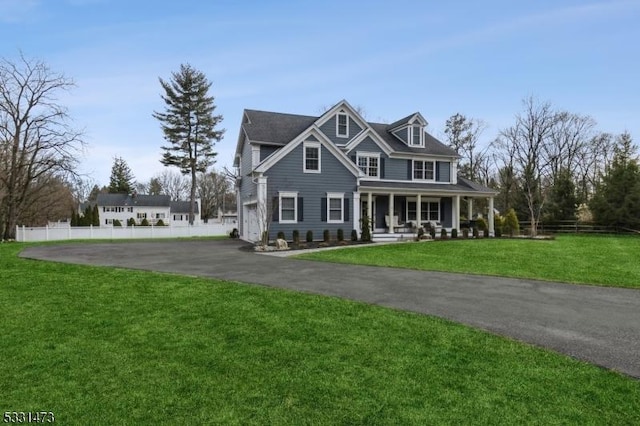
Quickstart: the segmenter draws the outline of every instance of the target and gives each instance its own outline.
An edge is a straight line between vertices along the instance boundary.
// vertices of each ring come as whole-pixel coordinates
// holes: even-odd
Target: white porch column
[[[452,225],[452,229],[460,230],[460,197],[461,196],[457,195],[453,198],[453,204]]]
[[[472,220],[473,212],[473,198],[469,197],[468,196],[467,202],[468,200],[468,216],[467,220]]]
[[[360,234],[362,230],[361,228],[360,217],[361,212],[360,193],[355,191],[353,194],[353,229],[357,230],[358,234]]]
[[[417,225],[416,225],[418,228],[422,227],[421,218],[421,194],[417,194],[416,199],[416,221]]]
[[[258,239],[261,240],[263,232],[266,231],[267,225],[270,221],[270,217],[268,215],[270,214],[267,201],[267,178],[264,176],[259,176],[257,179],[257,206],[256,204],[258,218],[258,222],[259,232]]]
[[[390,192],[389,197],[389,202],[388,215],[389,219],[388,228],[388,233],[393,233],[394,231],[393,227],[394,225],[394,194]]]
[[[368,192],[367,207],[367,215],[369,222],[369,226],[372,231],[374,228],[375,219],[372,217],[373,211],[373,199],[372,192]]]
[[[494,221],[494,199],[493,197],[489,197],[488,226],[489,234],[490,238],[495,236]]]

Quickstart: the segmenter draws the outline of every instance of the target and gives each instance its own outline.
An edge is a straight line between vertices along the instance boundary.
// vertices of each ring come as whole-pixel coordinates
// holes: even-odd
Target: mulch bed
[[[358,245],[373,244],[372,242],[354,241],[343,241],[339,242],[335,240],[327,242],[320,241],[306,242],[302,242],[295,244],[292,242],[288,242],[289,250],[287,251],[299,251],[311,249],[330,247],[345,247]],[[256,245],[250,244],[245,244],[240,249],[244,251],[256,251],[255,249]],[[270,250],[276,251],[274,243],[269,245]]]

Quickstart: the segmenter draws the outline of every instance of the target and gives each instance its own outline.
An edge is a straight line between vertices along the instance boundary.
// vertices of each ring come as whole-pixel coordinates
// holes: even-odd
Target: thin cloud
[[[33,19],[33,15],[40,6],[40,0],[0,0],[0,21],[7,23],[17,23],[27,21]]]

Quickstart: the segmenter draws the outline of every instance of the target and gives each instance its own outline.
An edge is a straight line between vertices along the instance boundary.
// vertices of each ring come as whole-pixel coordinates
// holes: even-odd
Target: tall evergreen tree
[[[604,225],[640,229],[640,169],[636,155],[637,147],[633,145],[631,137],[627,132],[618,137],[613,160],[609,168],[596,188],[596,192],[590,203],[590,208],[594,216],[595,221]]]
[[[550,221],[569,220],[574,220],[576,216],[577,201],[576,190],[572,175],[570,170],[566,168],[561,168],[557,173],[553,185],[550,190],[550,193],[548,197],[546,219]]]
[[[213,148],[214,143],[222,139],[224,130],[216,130],[216,126],[223,120],[222,115],[214,115],[215,105],[213,96],[209,95],[209,90],[212,85],[203,73],[189,65],[181,64],[179,72],[173,72],[171,81],[159,80],[164,92],[161,97],[165,104],[165,112],[154,112],[153,116],[160,121],[165,140],[169,142],[169,146],[162,146],[163,154],[161,161],[162,165],[178,167],[182,173],[191,177],[190,203],[190,211],[189,222],[193,225],[197,182],[197,172],[205,173],[209,166],[213,164],[216,153]]]
[[[159,179],[156,177],[154,177],[150,179],[148,187],[148,194],[151,195],[161,195],[163,190],[162,186]]]
[[[100,222],[99,211],[97,204],[96,203],[93,207],[92,212],[92,220],[91,224],[94,226],[100,226]]]
[[[108,186],[109,193],[130,193],[134,190],[135,180],[132,172],[125,160],[120,157],[115,157],[111,172],[109,188]]]

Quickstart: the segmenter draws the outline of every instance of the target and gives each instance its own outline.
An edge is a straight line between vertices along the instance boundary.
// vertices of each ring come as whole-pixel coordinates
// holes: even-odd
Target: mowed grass
[[[0,411],[53,411],[57,423],[82,425],[143,424],[472,424],[640,424],[640,381],[547,351],[435,318],[342,300],[236,283],[138,271],[50,263],[16,258],[23,244],[1,244],[0,249]]]
[[[640,236],[600,236],[562,235],[553,240],[509,239],[449,240],[353,248],[304,254],[298,257],[312,260],[414,269],[525,278],[619,287],[640,288]]]

